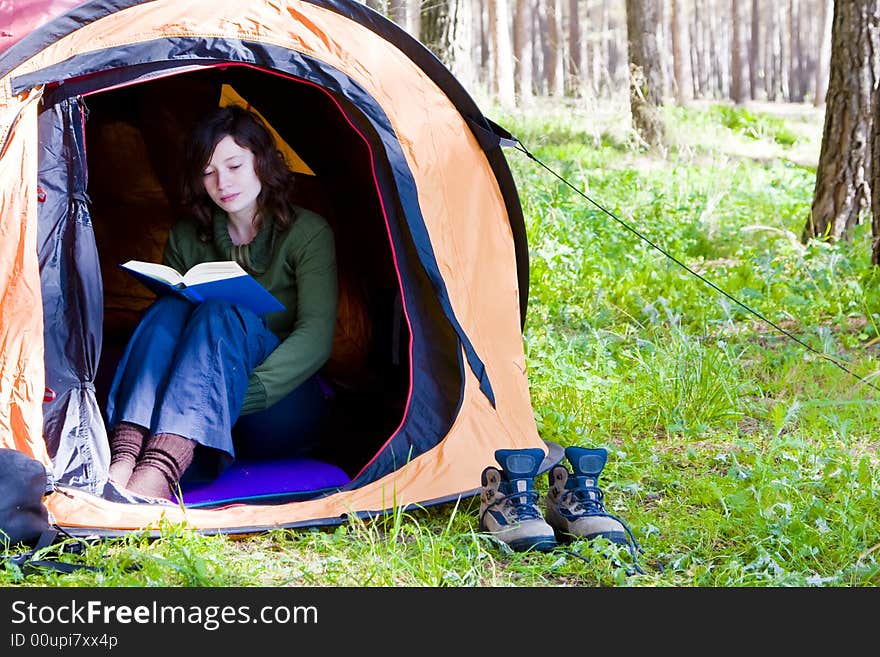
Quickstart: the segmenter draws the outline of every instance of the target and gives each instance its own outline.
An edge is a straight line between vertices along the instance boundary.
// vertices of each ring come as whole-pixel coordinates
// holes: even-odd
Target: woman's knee
[[[182,325],[193,311],[193,304],[185,299],[172,295],[166,295],[158,298],[149,308],[145,314],[144,321],[151,321],[159,320],[165,325],[178,324]]]
[[[188,325],[192,327],[199,327],[213,331],[217,331],[243,333],[247,331],[247,322],[237,307],[225,301],[211,299],[200,303],[195,309],[190,317]]]
[[[278,339],[268,328],[262,318],[245,308],[219,300],[207,300],[199,305],[192,314],[187,326],[187,335],[198,340],[207,340],[211,344],[217,344],[218,340],[225,337],[233,344],[239,344],[251,368],[260,363],[278,344]]]
[[[232,314],[236,314],[236,306],[226,301],[219,299],[208,299],[198,304],[193,314],[194,317],[202,316],[219,317],[223,317]]]

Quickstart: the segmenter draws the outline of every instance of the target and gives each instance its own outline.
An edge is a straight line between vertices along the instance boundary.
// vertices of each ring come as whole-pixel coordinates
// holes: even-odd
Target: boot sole
[[[507,543],[512,550],[519,552],[533,551],[546,552],[551,551],[557,547],[558,543],[551,537],[544,537],[544,538],[524,540]]]
[[[628,536],[623,532],[600,532],[589,535],[580,535],[569,533],[559,529],[554,529],[555,537],[559,543],[570,543],[579,540],[593,540],[597,538],[604,538],[615,544],[625,545],[629,544]]]

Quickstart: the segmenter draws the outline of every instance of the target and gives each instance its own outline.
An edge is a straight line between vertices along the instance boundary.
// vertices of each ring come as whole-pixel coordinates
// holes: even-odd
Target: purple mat
[[[314,496],[318,492],[341,487],[350,481],[348,475],[338,466],[308,458],[292,458],[260,461],[236,460],[213,481],[184,483],[182,489],[185,506],[196,506],[243,501],[258,502],[279,502]]]

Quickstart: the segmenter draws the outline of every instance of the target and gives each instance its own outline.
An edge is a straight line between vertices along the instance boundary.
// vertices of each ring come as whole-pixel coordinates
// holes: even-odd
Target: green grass
[[[41,571],[24,573],[7,562],[0,584],[26,586],[616,586],[677,587],[876,586],[880,581],[876,547],[880,541],[876,427],[880,425],[879,392],[857,376],[880,386],[880,280],[870,267],[870,226],[859,226],[851,243],[800,243],[798,239],[810,208],[822,122],[820,114],[801,107],[785,115],[773,107],[741,109],[719,106],[666,109],[669,147],[665,153],[648,152],[629,131],[625,107],[584,110],[556,105],[514,115],[494,108],[486,113],[517,136],[534,155],[592,199],[588,201],[516,151],[507,151],[526,215],[531,261],[530,309],[524,337],[534,409],[541,436],[561,445],[606,446],[610,459],[601,480],[609,510],[625,519],[642,547],[637,574],[629,554],[608,544],[579,542],[547,554],[513,553],[478,530],[478,500],[424,510],[400,512],[335,528],[269,532],[245,537],[207,536],[169,525],[155,541],[139,535],[93,543],[81,554],[64,554],[61,559],[103,567],[64,575]],[[730,295],[732,300],[677,264],[671,256]],[[808,349],[767,323],[766,319],[804,343]]]

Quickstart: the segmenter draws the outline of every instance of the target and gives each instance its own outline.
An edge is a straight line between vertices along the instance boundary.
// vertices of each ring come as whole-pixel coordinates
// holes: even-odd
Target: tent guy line
[[[702,275],[695,271],[673,255],[647,237],[590,197],[530,152],[519,140],[514,138],[513,148],[522,153],[535,162],[571,189],[622,226],[692,275],[745,310],[810,352],[829,362],[866,385],[876,390],[880,391],[879,387],[866,378],[854,372],[845,365],[830,355],[814,348],[790,332],[781,327],[759,312],[753,309]]]

